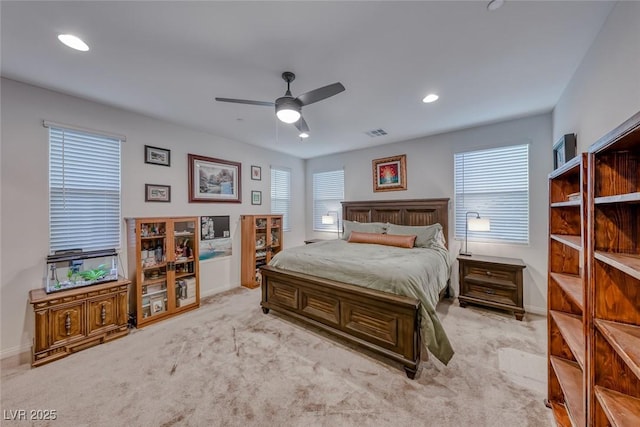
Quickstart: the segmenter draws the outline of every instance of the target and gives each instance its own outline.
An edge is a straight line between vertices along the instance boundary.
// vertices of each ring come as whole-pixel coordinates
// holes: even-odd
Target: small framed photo
[[[252,191],[251,196],[252,196],[251,199],[252,205],[261,205],[262,203],[262,192],[260,191]]]
[[[156,315],[161,313],[165,311],[165,308],[164,295],[161,295],[153,297],[150,300],[150,306],[151,316]]]
[[[251,168],[251,179],[254,180],[260,181],[261,179],[261,167],[252,165]]]
[[[165,166],[170,167],[170,150],[151,146],[145,145],[145,163]]]
[[[407,190],[406,173],[406,154],[396,156],[378,159],[374,159],[372,162],[373,174],[373,187],[374,192]]]
[[[576,156],[577,145],[576,136],[575,134],[566,134],[556,142],[553,147],[554,163],[554,170],[562,166],[567,162]]]
[[[171,186],[167,185],[145,184],[145,202],[171,202]]]

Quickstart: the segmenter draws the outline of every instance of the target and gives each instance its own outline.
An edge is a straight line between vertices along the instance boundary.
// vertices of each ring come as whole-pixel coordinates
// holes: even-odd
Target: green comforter
[[[430,249],[424,248],[402,248],[373,244],[351,243],[337,239],[297,247],[293,247],[279,253],[271,260],[270,265],[275,267],[357,285],[382,291],[417,298],[421,303],[421,329],[423,343],[430,352],[443,363],[447,364],[454,352],[435,311],[435,307],[439,299],[439,293],[447,284],[449,278],[451,265],[448,251],[443,248]]]

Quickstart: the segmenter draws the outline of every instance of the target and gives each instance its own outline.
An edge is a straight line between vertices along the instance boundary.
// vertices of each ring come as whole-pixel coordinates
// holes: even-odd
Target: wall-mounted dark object
[[[554,164],[554,170],[560,167],[564,164],[571,159],[576,156],[577,152],[577,142],[575,134],[566,134],[558,140],[553,146]]]

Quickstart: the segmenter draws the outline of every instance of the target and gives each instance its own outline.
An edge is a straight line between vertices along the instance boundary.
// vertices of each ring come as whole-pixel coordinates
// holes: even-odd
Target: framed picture
[[[260,181],[261,179],[261,167],[252,165],[251,168],[251,179]]]
[[[145,163],[166,166],[170,167],[170,150],[151,146],[145,145]]]
[[[253,204],[251,205],[261,205],[262,203],[262,192],[260,191],[252,191],[251,193],[252,199],[251,203]]]
[[[189,202],[220,202],[241,203],[241,163],[229,161],[190,154],[188,156],[188,164]]]
[[[167,185],[145,184],[145,202],[171,202],[171,186]]]
[[[374,192],[407,190],[406,175],[406,155],[401,155],[372,160],[373,174],[373,186]]]
[[[556,142],[553,147],[554,165],[554,170],[560,167],[564,164],[571,159],[576,156],[577,145],[576,138],[576,134],[566,134]]]
[[[155,315],[164,312],[165,310],[164,294],[156,296],[150,298],[150,307],[151,315]]]
[[[210,240],[218,238],[230,238],[230,226],[229,216],[200,216],[201,233],[200,238],[202,240]]]

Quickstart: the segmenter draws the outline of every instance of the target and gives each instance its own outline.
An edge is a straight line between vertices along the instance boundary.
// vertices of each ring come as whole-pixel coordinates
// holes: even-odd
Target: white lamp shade
[[[298,121],[301,115],[299,111],[284,108],[277,111],[277,116],[282,122],[290,124],[295,122]]]
[[[326,225],[330,225],[334,224],[334,217],[330,215],[323,215],[321,219],[322,224]]]
[[[490,231],[490,222],[489,218],[469,218],[468,221],[468,230],[473,231]]]

